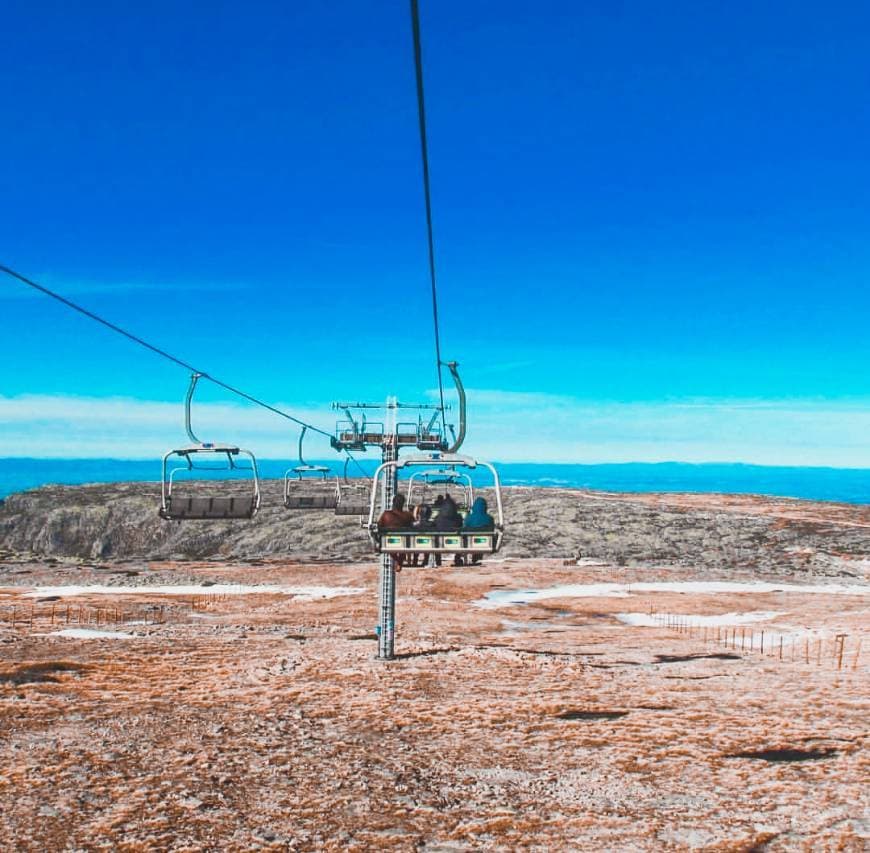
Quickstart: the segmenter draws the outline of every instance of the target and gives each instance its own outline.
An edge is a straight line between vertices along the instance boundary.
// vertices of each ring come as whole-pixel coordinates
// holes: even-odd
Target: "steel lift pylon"
[[[333,403],[333,409],[344,411],[349,419],[338,423],[332,445],[337,450],[364,450],[370,447],[380,447],[383,462],[396,461],[400,448],[428,449],[433,446],[446,447],[445,437],[435,430],[435,416],[427,424],[419,417],[416,425],[409,423],[398,423],[398,410],[406,409],[441,411],[441,407],[431,404],[413,404],[401,403],[394,397],[388,397],[385,403]],[[394,659],[395,629],[396,575],[392,555],[382,553],[378,589],[379,606],[376,632],[378,640],[378,658],[384,660]],[[392,467],[382,479],[380,501],[382,512],[391,507],[393,499],[397,492],[398,469]],[[351,414],[354,409],[362,410],[381,409],[386,411],[385,423],[366,424],[365,415],[359,423]]]

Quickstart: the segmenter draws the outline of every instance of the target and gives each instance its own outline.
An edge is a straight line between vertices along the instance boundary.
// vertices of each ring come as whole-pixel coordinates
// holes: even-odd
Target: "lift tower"
[[[388,397],[385,403],[337,402],[332,404],[332,409],[344,411],[347,419],[337,424],[335,437],[331,439],[332,446],[339,451],[362,451],[376,447],[381,450],[382,462],[396,461],[401,448],[411,448],[421,450],[447,450],[450,444],[456,444],[455,434],[451,443],[443,433],[443,421],[438,422],[442,411],[441,405],[431,404],[401,403],[395,397]],[[394,659],[396,575],[391,554],[382,554],[378,593],[379,603],[377,632],[379,660]],[[381,511],[389,510],[397,490],[397,469],[389,468],[389,475],[384,477],[380,499]],[[417,412],[417,421],[401,421],[399,410],[413,410]],[[366,414],[372,410],[385,411],[384,421],[370,421]],[[461,398],[461,419],[460,434],[464,434],[464,394]],[[421,413],[433,411],[427,422]]]

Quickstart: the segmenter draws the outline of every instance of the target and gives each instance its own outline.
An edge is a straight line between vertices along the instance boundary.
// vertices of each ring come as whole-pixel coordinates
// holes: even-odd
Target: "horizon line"
[[[527,465],[535,465],[543,467],[564,466],[591,467],[622,467],[631,465],[657,467],[667,466],[700,467],[733,467],[775,469],[786,469],[870,472],[870,466],[852,465],[797,465],[775,464],[727,460],[683,461],[678,459],[652,461],[642,460],[620,461],[597,461],[591,462],[575,461],[501,460],[493,459],[491,464],[504,466]],[[29,456],[0,456],[0,463],[14,461],[57,462],[94,462],[149,463],[160,464],[160,457],[150,456],[137,457],[91,456]],[[257,456],[258,463],[299,463],[290,457],[271,457]],[[311,456],[312,461],[332,463],[342,467],[345,461],[328,457],[316,458]],[[369,457],[353,457],[360,462],[380,462],[376,456]]]

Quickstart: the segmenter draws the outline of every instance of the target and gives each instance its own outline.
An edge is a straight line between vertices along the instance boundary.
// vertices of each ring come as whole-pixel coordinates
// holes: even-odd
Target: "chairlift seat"
[[[354,515],[361,516],[367,514],[369,509],[369,505],[367,500],[360,499],[358,500],[339,500],[335,507],[335,515],[350,516]]]
[[[162,518],[169,520],[209,520],[232,519],[252,519],[257,509],[257,500],[255,495],[215,497],[179,497],[171,494],[166,500],[166,506],[161,508],[159,513]]]
[[[284,505],[286,509],[297,509],[328,510],[337,509],[337,497],[334,493],[330,495],[289,495],[285,496]]]
[[[337,500],[335,504],[335,514],[339,516],[367,516],[369,512],[370,500],[370,487],[368,481],[358,482],[348,481],[345,467],[345,478],[337,481]]]
[[[302,446],[300,437],[300,465],[290,469],[284,475],[284,508],[291,510],[334,510],[338,500],[336,480],[328,475],[332,473],[328,466],[310,465],[302,460]]]
[[[373,531],[378,551],[382,553],[430,553],[447,554],[456,552],[478,554],[494,553],[498,546],[498,530],[483,530],[448,532],[409,530]]]

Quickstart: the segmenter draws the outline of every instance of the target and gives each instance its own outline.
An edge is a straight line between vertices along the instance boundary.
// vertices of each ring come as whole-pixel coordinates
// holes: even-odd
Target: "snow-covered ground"
[[[305,601],[324,599],[360,594],[366,590],[357,587],[297,586],[273,585],[214,584],[210,585],[115,585],[92,585],[84,586],[72,585],[45,587],[39,587],[22,595],[26,598],[63,597],[71,597],[91,595],[157,595],[178,596],[263,594],[292,596],[294,600]]]
[[[483,608],[496,608],[528,604],[550,599],[609,597],[625,597],[640,593],[728,594],[743,593],[781,593],[870,596],[870,586],[854,584],[807,585],[790,583],[715,581],[663,581],[659,582],[570,584],[537,589],[502,589],[490,591],[476,605]]]
[[[761,622],[768,622],[786,613],[779,611],[753,611],[744,613],[735,612],[715,615],[687,614],[678,614],[678,618],[688,625],[701,627],[742,625]],[[668,614],[631,612],[616,614],[616,618],[624,624],[637,627],[661,627],[668,617]]]
[[[79,628],[67,628],[55,632],[51,632],[48,636],[53,636],[77,639],[135,639],[136,635],[124,632]]]

